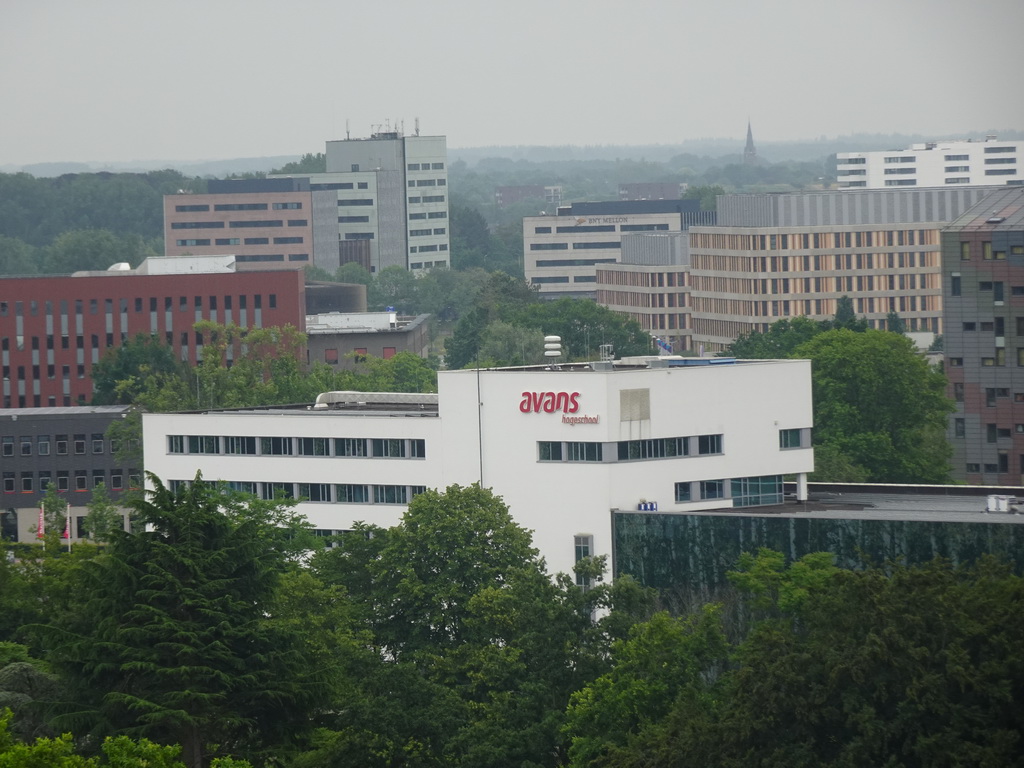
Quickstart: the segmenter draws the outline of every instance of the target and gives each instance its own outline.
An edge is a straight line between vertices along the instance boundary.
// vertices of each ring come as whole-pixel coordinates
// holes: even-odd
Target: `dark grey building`
[[[953,477],[978,484],[1017,484],[1024,478],[1024,188],[1015,188],[996,191],[962,214],[941,232],[946,366],[956,410],[950,420],[949,437],[953,447]]]
[[[24,542],[34,541],[40,504],[50,484],[54,484],[58,492],[70,505],[73,522],[71,529],[72,539],[80,538],[83,532],[83,520],[94,489],[100,482],[104,484],[112,501],[117,504],[127,490],[141,487],[141,470],[136,467],[126,467],[118,459],[122,446],[105,436],[111,423],[126,417],[130,406],[81,406],[45,408],[20,408],[0,410],[0,477],[2,481],[2,502],[0,506],[0,533],[5,539]],[[124,446],[128,453],[138,453],[137,446]]]

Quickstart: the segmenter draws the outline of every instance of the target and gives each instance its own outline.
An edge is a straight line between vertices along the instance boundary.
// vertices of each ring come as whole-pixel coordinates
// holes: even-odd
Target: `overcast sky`
[[[0,0],[0,165],[55,161],[195,160],[321,152],[327,139],[367,136],[375,126],[404,121],[404,131],[412,134],[418,117],[422,135],[446,134],[450,148],[503,144],[576,145],[672,143],[693,137],[743,137],[749,116],[757,141],[801,139],[857,133],[917,133],[944,139],[969,130],[1024,128],[1024,90],[1020,53],[1024,0],[615,0],[375,0]]]

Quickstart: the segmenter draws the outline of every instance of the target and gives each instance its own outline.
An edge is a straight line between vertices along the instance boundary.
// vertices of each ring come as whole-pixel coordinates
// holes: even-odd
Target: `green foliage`
[[[272,170],[270,174],[293,174],[297,175],[319,173],[325,173],[327,169],[326,158],[326,153],[319,152],[319,153],[304,153],[299,160],[290,162],[278,169]]]
[[[601,765],[603,756],[628,746],[631,735],[666,717],[680,696],[686,694],[704,698],[703,677],[707,670],[724,663],[727,650],[717,607],[710,605],[700,612],[685,618],[674,618],[663,612],[654,615],[650,620],[635,627],[627,640],[616,643],[611,649],[616,663],[612,669],[573,695],[569,707],[565,731],[570,740],[569,766]]]
[[[628,578],[582,591],[570,575],[548,576],[532,547],[528,533],[514,523],[501,500],[479,487],[452,486],[443,493],[431,491],[415,496],[400,526],[385,530],[367,526],[340,537],[336,547],[317,554],[313,568],[327,582],[344,586],[352,599],[356,618],[369,632],[376,655],[366,655],[357,667],[358,692],[348,698],[343,718],[318,734],[314,748],[294,761],[295,768],[319,766],[459,766],[485,768],[512,765],[557,766],[565,755],[560,733],[570,693],[605,670],[609,643],[624,636],[631,624],[650,615],[652,596]]]
[[[682,196],[683,199],[696,199],[700,201],[700,209],[703,211],[715,211],[717,203],[717,196],[725,194],[725,189],[720,185],[716,184],[714,185],[702,185],[689,188]]]
[[[323,705],[328,688],[323,667],[313,667],[308,643],[270,613],[278,587],[302,546],[304,525],[287,509],[271,503],[227,495],[197,477],[188,487],[172,492],[150,475],[155,491],[134,503],[138,524],[134,532],[113,532],[107,552],[82,565],[75,576],[81,598],[39,631],[47,638],[52,664],[72,686],[71,699],[55,721],[59,726],[100,735],[117,731],[183,745],[185,763],[191,768],[201,768],[211,751],[222,749],[258,751],[263,743],[285,744],[311,726],[310,714]]]
[[[885,325],[886,330],[896,333],[904,334],[906,331],[906,326],[903,320],[898,313],[892,311],[887,314]]]
[[[780,320],[770,325],[766,332],[749,332],[738,337],[722,355],[744,359],[783,359],[791,356],[797,347],[823,331],[822,324],[804,317]]]
[[[120,346],[109,350],[92,368],[92,375],[94,391],[93,403],[102,405],[117,404],[129,404],[135,401],[145,389],[153,376],[164,380],[177,378],[185,382],[188,376],[187,366],[175,357],[173,348],[155,336],[140,333]]]
[[[100,482],[94,486],[91,500],[87,505],[88,512],[85,519],[85,526],[90,538],[99,543],[105,543],[109,541],[114,533],[124,529],[124,515],[118,506],[111,501],[104,483]]]
[[[1024,626],[1018,603],[1024,595],[1024,581],[1005,567],[988,560],[970,568],[955,568],[939,561],[915,568],[895,566],[859,571],[835,571],[825,559],[783,569],[778,553],[762,552],[748,559],[741,580],[753,589],[752,603],[765,605],[767,594],[779,596],[774,613],[756,623],[732,650],[730,665],[723,665],[721,645],[704,644],[701,633],[685,633],[663,616],[634,629],[634,639],[614,647],[612,671],[574,696],[567,731],[573,740],[571,765],[664,768],[698,765],[719,768],[786,766],[834,768],[857,766],[1020,766],[1024,679],[1019,638]],[[782,608],[781,595],[793,584],[800,584],[799,599]]]
[[[939,370],[931,367],[909,339],[899,334],[870,330],[859,333],[843,329],[819,334],[796,349],[792,355],[812,360],[816,443],[835,446],[854,466],[863,468],[871,482],[937,483],[948,482],[950,450],[941,436],[952,405],[945,395],[946,378]]]

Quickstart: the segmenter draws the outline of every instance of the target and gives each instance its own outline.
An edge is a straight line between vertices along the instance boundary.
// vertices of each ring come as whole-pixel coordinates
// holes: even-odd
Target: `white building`
[[[714,212],[700,212],[699,201],[678,199],[576,203],[559,209],[557,214],[523,218],[524,277],[543,294],[554,297],[567,296],[594,298],[596,294],[597,271],[600,266],[621,262],[622,237],[628,233],[645,232],[683,232],[692,224],[714,224]]]
[[[982,141],[962,140],[931,142],[912,145],[909,149],[885,151],[837,153],[837,179],[839,188],[940,187],[951,185],[1024,185],[1024,141],[1000,141],[993,135]]]
[[[801,497],[813,466],[810,362],[806,361],[735,361],[724,359],[645,358],[632,361],[565,365],[556,370],[540,368],[441,371],[438,394],[325,393],[316,407],[143,415],[146,468],[169,484],[190,480],[199,469],[206,480],[220,480],[270,499],[277,491],[302,499],[298,507],[318,529],[330,532],[350,529],[358,520],[387,527],[398,523],[409,499],[420,489],[479,482],[504,498],[517,522],[534,532],[534,541],[552,571],[570,571],[578,554],[613,554],[612,512],[656,510],[671,513],[782,503],[782,476],[796,474]]]

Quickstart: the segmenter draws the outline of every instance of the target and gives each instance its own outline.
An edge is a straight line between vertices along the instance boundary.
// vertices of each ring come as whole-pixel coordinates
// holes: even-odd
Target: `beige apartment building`
[[[621,263],[600,265],[597,270],[596,302],[634,320],[657,340],[657,346],[664,351],[677,354],[693,350],[689,300],[689,261],[686,232],[650,232],[626,235],[622,239]]]
[[[943,333],[939,230],[1000,187],[978,186],[900,190],[846,190],[805,193],[762,193],[719,196],[714,227],[694,223],[687,232],[632,234],[622,239],[622,256],[617,264],[601,264],[596,271],[596,296],[598,303],[635,318],[651,335],[671,343],[674,352],[705,350],[708,354],[726,348],[743,333],[763,331],[780,319],[801,316],[821,321],[833,317],[840,297],[851,297],[855,311],[873,327],[884,328],[889,312],[897,313],[909,331],[936,334]],[[670,248],[668,236],[682,239]]]
[[[818,321],[833,317],[840,297],[849,296],[858,315],[865,317],[871,327],[884,328],[887,314],[897,312],[908,330],[942,333],[941,268],[939,224],[929,226],[906,224],[877,226],[835,226],[758,228],[728,227],[691,228],[690,235],[690,289],[693,336],[709,350],[722,350],[740,335],[752,331],[765,331],[772,322],[801,315]]]

